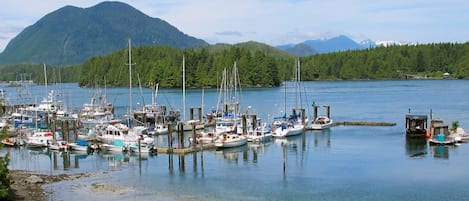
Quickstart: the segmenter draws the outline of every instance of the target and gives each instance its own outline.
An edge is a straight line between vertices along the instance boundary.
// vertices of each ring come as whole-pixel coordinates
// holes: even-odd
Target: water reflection
[[[252,161],[253,163],[257,163],[258,161],[258,155],[260,154],[264,154],[266,149],[273,143],[271,140],[270,142],[262,143],[249,143],[248,146],[249,152],[252,152]]]
[[[426,154],[427,156],[427,141],[426,139],[422,139],[414,138],[416,139],[411,138],[407,138],[406,141],[406,155],[410,157],[424,157]]]
[[[325,146],[325,148],[329,149],[331,146],[330,131],[331,133],[330,129],[327,129],[323,130],[315,130],[310,132],[314,135],[314,147],[316,147],[316,148]]]
[[[433,153],[433,157],[435,158],[442,159],[449,159],[449,146],[445,145],[434,145],[430,146],[430,147]]]
[[[248,145],[244,145],[242,146],[230,148],[227,148],[215,151],[216,155],[221,157],[229,162],[233,162],[237,163],[239,162],[240,154],[244,161],[247,161],[248,156],[247,155],[248,149]]]

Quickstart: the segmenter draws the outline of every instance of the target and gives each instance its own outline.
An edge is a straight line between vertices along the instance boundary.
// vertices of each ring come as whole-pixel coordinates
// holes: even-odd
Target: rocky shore
[[[9,200],[14,201],[26,200],[31,201],[41,201],[50,200],[51,192],[50,192],[42,187],[45,184],[67,180],[77,179],[83,177],[89,177],[95,174],[89,173],[83,173],[70,175],[66,174],[50,175],[39,174],[26,171],[22,170],[10,170],[9,175],[13,183],[11,185],[11,190]]]
[[[31,172],[22,170],[10,170],[9,175],[12,181],[9,201],[39,201],[54,200],[52,189],[44,188],[44,185],[67,180],[75,180],[87,177],[94,177],[108,172],[92,173],[64,174],[51,175],[41,174]],[[74,190],[77,190],[81,192],[89,192],[88,196],[94,196],[90,194],[100,194],[104,193],[110,196],[119,196],[130,193],[135,193],[134,189],[125,186],[121,186],[101,181],[99,182],[94,182],[89,185],[83,185],[77,184],[73,186]]]

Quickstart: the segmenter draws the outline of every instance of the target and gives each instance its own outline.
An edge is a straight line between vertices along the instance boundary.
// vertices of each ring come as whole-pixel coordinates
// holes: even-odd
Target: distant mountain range
[[[317,53],[327,53],[340,51],[353,50],[363,49],[378,46],[374,41],[369,40],[358,43],[346,36],[342,35],[328,39],[308,40],[301,43],[295,44],[289,44],[277,46],[277,48],[281,49],[300,56],[306,56],[311,55]]]
[[[195,47],[208,45],[205,41],[190,36],[183,33],[165,21],[157,18],[153,18],[124,3],[118,2],[104,2],[89,8],[81,8],[70,6],[66,6],[55,11],[45,16],[37,22],[23,30],[21,33],[11,40],[5,49],[0,55],[0,64],[23,63],[43,63],[59,65],[66,64],[75,64],[82,63],[93,56],[109,54],[114,51],[125,47],[129,38],[131,38],[133,45],[165,45],[180,48]]]

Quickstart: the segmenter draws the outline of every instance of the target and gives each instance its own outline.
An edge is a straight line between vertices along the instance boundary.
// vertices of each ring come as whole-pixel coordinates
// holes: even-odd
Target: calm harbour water
[[[56,183],[45,187],[54,190],[53,200],[89,200],[93,199],[110,200],[439,200],[469,200],[469,148],[468,143],[457,146],[430,146],[425,143],[406,140],[404,132],[405,115],[410,109],[413,114],[428,114],[432,108],[434,118],[440,118],[450,125],[452,121],[459,121],[461,127],[469,129],[469,80],[408,80],[404,81],[364,81],[304,82],[305,97],[302,102],[310,107],[313,101],[319,104],[331,104],[332,118],[336,121],[376,121],[397,122],[395,127],[339,126],[323,131],[308,131],[304,135],[283,139],[260,145],[249,144],[239,148],[216,151],[207,151],[182,155],[161,154],[143,157],[142,161],[133,155],[95,154],[89,155],[74,153],[68,154],[50,153],[45,150],[13,149],[3,149],[11,154],[10,168],[28,170],[49,174],[88,172],[105,172],[94,177]],[[284,87],[279,88],[243,89],[241,103],[243,108],[249,105],[265,120],[284,112]],[[49,85],[49,90],[54,88],[67,95],[64,102],[77,109],[89,99],[92,89],[78,88],[76,84]],[[189,89],[187,93],[187,107],[204,105],[204,111],[212,109],[217,100],[216,89],[205,89],[203,99],[201,89]],[[110,182],[135,189],[135,191],[121,195],[88,193],[91,183]],[[108,98],[117,106],[117,113],[125,113],[129,100],[128,87],[107,89]],[[182,109],[182,90],[172,89],[160,89],[157,102]],[[33,86],[30,90],[39,102],[46,91],[43,86]],[[293,105],[294,90],[287,87],[287,112]],[[134,108],[143,103],[139,89],[134,88]],[[14,101],[17,88],[5,88],[10,99]],[[151,102],[150,90],[142,89],[146,104]],[[156,140],[163,141],[166,136],[161,136]]]

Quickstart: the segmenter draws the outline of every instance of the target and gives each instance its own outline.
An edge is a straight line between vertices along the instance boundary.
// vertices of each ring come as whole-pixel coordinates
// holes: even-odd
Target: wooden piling
[[[190,109],[190,120],[194,120],[194,109],[192,106]]]
[[[191,143],[193,149],[195,149],[197,144],[196,133],[196,125],[194,124],[192,124],[192,143],[191,141],[192,145]]]
[[[256,128],[258,123],[257,120],[257,115],[253,114],[255,115],[252,115],[252,126],[253,132]]]
[[[243,114],[242,117],[242,125],[243,129],[242,131],[243,135],[246,135],[247,133],[247,119],[245,114]]]
[[[199,121],[202,121],[202,115],[203,117],[202,111],[202,107],[198,107],[198,112],[199,116],[198,114],[199,119],[198,117]]]

